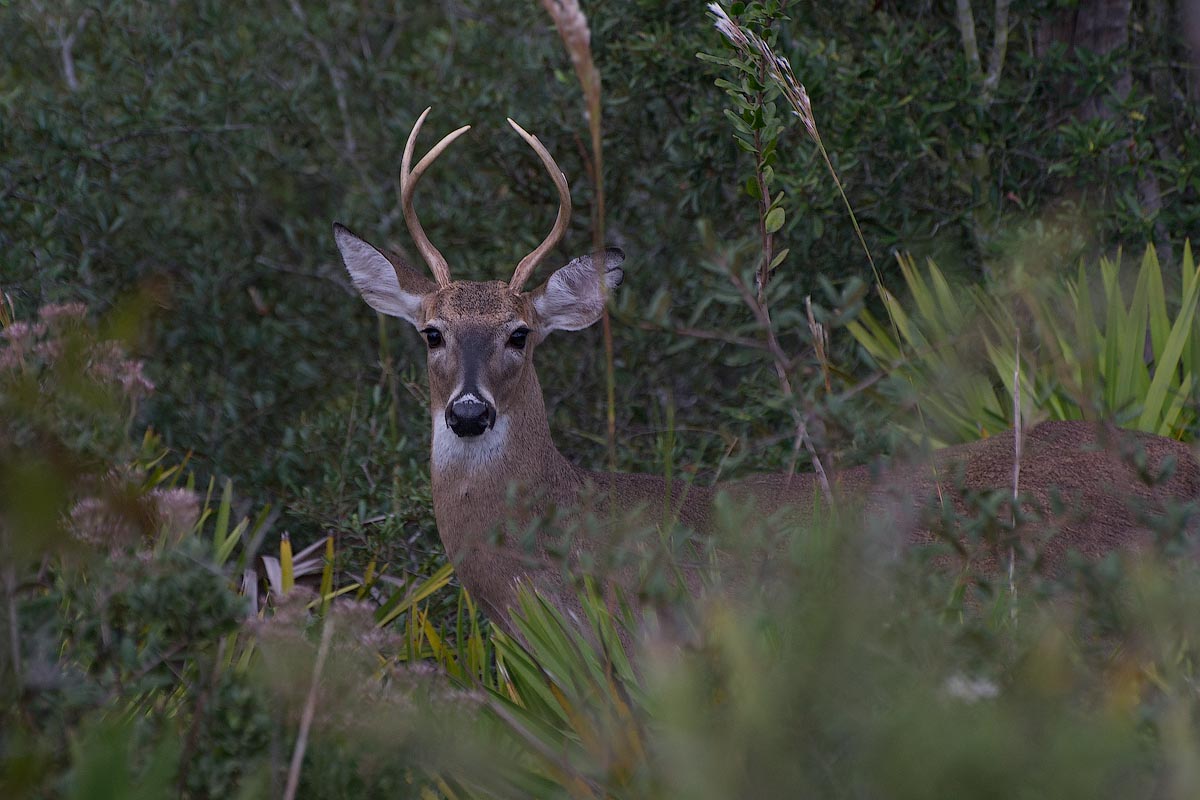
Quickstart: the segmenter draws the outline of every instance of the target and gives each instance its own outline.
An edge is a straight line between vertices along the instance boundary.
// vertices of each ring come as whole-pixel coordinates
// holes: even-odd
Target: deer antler
[[[565,176],[549,153],[536,137],[527,132],[510,117],[508,122],[519,135],[531,146],[541,159],[558,190],[560,203],[558,213],[553,229],[541,244],[520,261],[509,283],[509,289],[518,293],[542,259],[558,244],[568,227],[572,211],[572,206],[569,186]]]
[[[415,123],[406,143],[403,155],[400,176],[402,211],[408,228],[418,250],[430,268],[439,286],[444,286],[452,282],[447,261],[427,237],[422,228],[413,205],[413,196],[416,186],[424,172],[441,153],[457,138],[469,130],[470,126],[464,126],[448,134],[421,159],[414,169],[410,169],[415,142],[421,127],[431,108],[426,108]]]

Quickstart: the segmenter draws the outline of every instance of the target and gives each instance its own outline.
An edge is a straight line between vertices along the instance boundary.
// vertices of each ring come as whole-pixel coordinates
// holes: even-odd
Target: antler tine
[[[423,230],[413,205],[413,197],[416,186],[424,172],[453,141],[469,130],[471,126],[464,126],[448,134],[419,161],[414,169],[410,169],[417,136],[423,123],[432,108],[426,108],[415,123],[404,148],[400,175],[402,210],[408,228],[418,250],[430,268],[439,286],[450,284],[451,278],[447,262],[438,249],[434,247]]]
[[[569,186],[566,178],[550,154],[537,138],[527,132],[510,117],[508,122],[519,135],[531,146],[541,159],[557,188],[559,195],[559,209],[553,229],[541,244],[521,260],[515,270],[508,287],[518,293],[543,258],[558,244],[568,227],[572,211],[572,205]]]

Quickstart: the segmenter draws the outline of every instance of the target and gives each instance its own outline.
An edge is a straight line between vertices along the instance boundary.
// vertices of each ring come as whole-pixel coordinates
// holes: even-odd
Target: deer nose
[[[470,437],[479,436],[494,425],[496,417],[495,408],[472,393],[463,393],[446,407],[445,418],[447,426],[460,437]]]

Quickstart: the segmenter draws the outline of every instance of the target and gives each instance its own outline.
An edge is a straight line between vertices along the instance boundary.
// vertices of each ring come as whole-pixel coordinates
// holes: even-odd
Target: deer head
[[[367,243],[340,224],[333,226],[336,242],[353,282],[369,305],[381,313],[405,319],[423,335],[428,347],[428,369],[434,428],[434,463],[458,455],[469,463],[484,460],[504,445],[510,416],[535,394],[540,411],[540,396],[532,361],[537,344],[554,330],[582,330],[600,319],[608,291],[621,284],[623,253],[614,247],[606,250],[600,265],[589,255],[580,256],[554,272],[546,282],[529,293],[521,290],[543,258],[559,243],[568,226],[572,207],[567,180],[543,145],[509,118],[508,123],[537,153],[557,187],[560,205],[553,229],[537,248],[520,260],[509,282],[452,281],[447,261],[425,235],[412,202],[420,177],[449,144],[470,129],[468,125],[449,133],[412,168],[414,144],[429,109],[414,124],[404,150],[400,175],[402,211],[415,244],[434,276],[433,282],[397,258]]]

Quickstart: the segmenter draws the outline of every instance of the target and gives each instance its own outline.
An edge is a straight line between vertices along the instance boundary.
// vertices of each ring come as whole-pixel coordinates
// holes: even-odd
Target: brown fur
[[[535,345],[530,344],[524,352],[515,354],[519,360],[504,357],[514,355],[505,351],[503,346],[512,329],[521,323],[530,324],[536,319],[527,296],[510,293],[504,283],[496,282],[456,282],[428,295],[423,307],[426,317],[423,324],[442,322],[441,328],[446,337],[446,346],[431,355],[428,363],[432,409],[443,409],[461,379],[463,348],[459,346],[461,340],[472,339],[474,347],[482,349],[487,357],[482,381],[498,396],[510,396],[518,386],[533,378],[532,356]]]
[[[593,473],[571,465],[552,445],[535,377],[520,431],[494,481],[479,483],[433,471],[436,519],[446,550],[465,586],[495,620],[506,626],[508,610],[515,605],[517,579],[532,585],[561,609],[578,613],[575,590],[565,582],[559,560],[539,538],[531,553],[519,533],[553,506],[607,518],[609,497],[620,514],[642,507],[649,522],[661,520],[667,483],[656,475]],[[1151,537],[1147,520],[1171,504],[1200,497],[1200,469],[1187,446],[1170,439],[1077,422],[1045,422],[1026,433],[1019,488],[1027,509],[1041,518],[1022,532],[1027,542],[1050,536],[1037,548],[1048,572],[1056,572],[1071,549],[1092,560],[1118,548],[1141,546]],[[864,496],[870,513],[891,515],[898,523],[896,547],[932,542],[933,534],[919,523],[918,509],[943,497],[964,513],[964,492],[1011,491],[1014,435],[1009,431],[990,439],[939,450],[931,464],[897,467],[873,478],[867,466],[847,470],[834,476],[839,497]],[[728,491],[736,500],[753,501],[762,515],[794,507],[802,524],[818,490],[812,475],[760,475],[711,487],[675,485],[673,506],[682,525],[706,533],[712,526],[712,503],[717,491]],[[1169,479],[1152,487],[1131,467],[1133,447],[1143,449],[1152,475],[1171,457],[1176,465]],[[526,507],[511,508],[510,492],[540,499]],[[974,568],[988,572],[996,565],[987,559]],[[508,532],[503,541],[496,542],[497,528]],[[597,544],[575,542],[577,551]],[[677,505],[686,491],[686,503]]]

